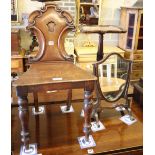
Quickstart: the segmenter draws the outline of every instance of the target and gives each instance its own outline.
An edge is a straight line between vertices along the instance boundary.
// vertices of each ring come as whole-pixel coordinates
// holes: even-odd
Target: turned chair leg
[[[66,109],[67,111],[70,110],[72,97],[72,89],[69,89],[68,91],[67,104],[67,108]]]

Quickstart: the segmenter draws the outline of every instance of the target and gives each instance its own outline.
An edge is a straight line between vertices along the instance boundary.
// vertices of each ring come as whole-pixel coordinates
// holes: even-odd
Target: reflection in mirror
[[[127,79],[129,64],[128,62],[118,55],[110,55],[105,61],[98,65],[98,69],[99,85],[101,92],[105,99],[112,102],[118,99],[125,91],[127,83]]]

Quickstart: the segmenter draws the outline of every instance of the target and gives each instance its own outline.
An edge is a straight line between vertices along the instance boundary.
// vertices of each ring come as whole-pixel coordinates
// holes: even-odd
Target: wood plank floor
[[[30,139],[30,143],[37,143],[38,147],[38,153],[42,153],[44,155],[79,155],[88,154],[86,149],[81,150],[78,142],[77,137],[84,135],[82,130],[83,128],[83,119],[80,115],[83,103],[77,101],[72,103],[75,111],[74,113],[64,114],[60,111],[60,104],[53,104],[45,105],[45,110],[46,110],[45,114],[37,116],[32,115],[31,110],[32,112],[32,106],[29,107],[29,111],[30,113],[29,117]],[[143,117],[142,111],[137,104],[133,103],[132,107],[134,114],[138,121],[130,126],[125,124],[119,120],[120,114],[114,110],[110,110],[106,109],[104,111],[101,115],[101,121],[107,129],[95,133],[91,133],[96,143],[96,147],[93,147],[94,152],[99,154],[113,154],[119,150],[125,150],[137,148],[141,148],[143,144],[143,123],[142,125],[143,120],[142,115]],[[11,123],[12,131],[11,129],[12,135],[12,150],[14,155],[18,155],[20,150],[21,143],[20,138],[20,124],[18,116],[18,108],[13,106],[12,111],[12,125]]]

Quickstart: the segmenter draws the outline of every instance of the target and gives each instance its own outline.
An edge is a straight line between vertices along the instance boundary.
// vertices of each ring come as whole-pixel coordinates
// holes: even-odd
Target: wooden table
[[[76,61],[78,66],[86,70],[89,70],[93,72],[93,67],[92,63],[96,61],[96,57],[98,49],[98,47],[96,46],[92,47],[78,46],[76,48],[75,46]],[[112,64],[114,67],[114,76],[117,77],[117,62],[118,64],[117,56],[113,56],[111,57],[102,64],[99,67],[101,75],[103,75],[103,65],[105,65],[107,69],[107,77],[111,77],[111,72]],[[124,52],[126,52],[116,46],[106,45],[104,47],[104,57],[105,57],[112,52],[114,52],[114,50],[117,54],[118,53],[124,57]]]
[[[104,55],[103,42],[103,35],[107,33],[124,33],[127,31],[125,30],[120,27],[112,25],[94,25],[92,26],[82,26],[80,27],[80,31],[83,33],[97,33],[99,36],[98,53],[97,51],[97,61],[101,60],[102,59]],[[110,51],[113,52],[115,51]]]
[[[29,129],[28,125],[29,123],[28,98],[27,100],[28,93],[32,93],[30,92],[36,93],[40,91],[57,90],[69,89],[84,88],[84,123],[83,132],[85,133],[86,141],[90,140],[89,139],[90,129],[90,116],[92,109],[92,96],[91,94],[94,88],[94,84],[97,79],[96,77],[89,73],[79,68],[73,64],[72,63],[64,62],[57,62],[53,63],[46,63],[32,64],[28,70],[28,71],[22,74],[17,81],[16,80],[13,84],[16,88],[16,93],[18,97],[19,111],[19,116],[21,123],[22,131],[21,129],[22,142],[23,142],[26,149],[29,149]]]

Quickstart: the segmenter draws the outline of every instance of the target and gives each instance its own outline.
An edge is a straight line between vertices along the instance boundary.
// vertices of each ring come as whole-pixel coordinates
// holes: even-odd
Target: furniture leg
[[[103,57],[103,34],[102,33],[100,34],[99,32],[99,41],[98,48],[97,57],[97,61],[101,60]]]
[[[66,111],[67,109],[67,111],[70,110],[71,103],[72,97],[72,89],[69,89],[68,92],[67,105]]]
[[[35,112],[39,112],[39,108],[38,99],[38,95],[36,91],[34,93],[33,91],[34,100],[35,108]]]
[[[89,91],[84,91],[84,109],[83,107],[84,111],[84,126],[83,131],[85,134],[85,140],[88,141],[89,141],[89,136],[91,129],[91,119],[92,107],[92,103],[91,99],[92,97],[91,93],[93,92]]]
[[[29,150],[29,135],[28,126],[29,116],[28,105],[28,101],[27,97],[28,93],[25,91],[23,92],[17,91],[18,98],[19,112],[19,116],[21,123],[22,130],[21,131],[21,136],[22,136],[21,140],[24,144],[25,148],[25,150]]]

